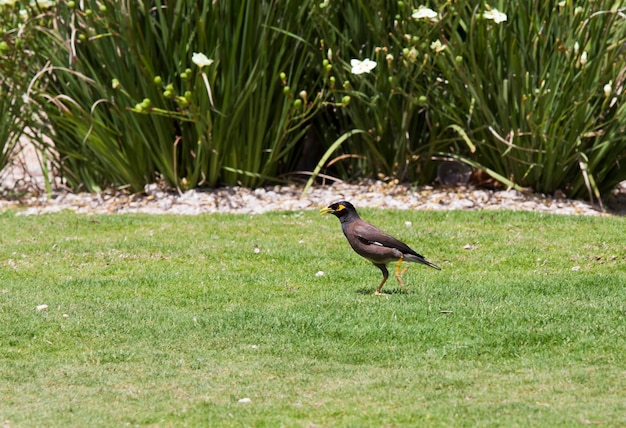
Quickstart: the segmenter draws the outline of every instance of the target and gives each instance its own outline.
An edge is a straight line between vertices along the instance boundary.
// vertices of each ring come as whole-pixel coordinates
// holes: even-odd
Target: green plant
[[[626,113],[623,92],[626,73],[626,58],[623,54],[626,24],[615,2],[605,1],[578,3],[524,1],[513,6],[505,2],[489,5],[468,3],[441,4],[443,54],[436,57],[438,69],[446,83],[440,86],[436,101],[429,105],[435,121],[444,127],[450,124],[460,125],[478,149],[473,153],[455,148],[452,154],[474,165],[482,166],[519,185],[532,187],[536,191],[550,193],[559,189],[574,197],[588,196],[599,200],[620,181],[626,179],[626,169],[622,165],[626,151]],[[503,20],[495,19],[498,13]]]
[[[453,157],[482,169],[508,185],[549,193],[560,189],[569,196],[599,199],[626,176],[624,163],[626,114],[623,100],[626,58],[622,53],[626,23],[619,5],[605,0],[577,5],[572,2],[544,3],[528,0],[513,8],[507,3],[431,2],[432,9],[402,1],[348,2],[253,2],[202,2],[194,1],[138,3],[91,0],[65,3],[32,14],[20,31],[37,43],[21,75],[33,80],[27,98],[41,125],[33,129],[43,148],[47,147],[55,170],[71,188],[93,190],[112,185],[141,190],[146,183],[162,180],[177,188],[242,184],[253,187],[275,180],[292,171],[300,155],[303,137],[310,128],[316,133],[320,151],[309,164],[325,159],[316,170],[332,165],[341,178],[387,177],[416,182],[432,182],[438,159]],[[351,61],[374,61],[375,68],[356,74]],[[15,101],[24,88],[12,83],[13,75],[3,82],[11,83]],[[193,62],[194,54],[205,58],[200,66]],[[19,104],[5,99],[3,109]]]
[[[412,181],[430,182],[433,178],[432,155],[445,148],[432,132],[427,105],[435,78],[431,57],[436,54],[428,42],[440,31],[435,21],[413,18],[410,5],[392,0],[379,0],[373,3],[351,2],[347,3],[326,2],[315,8],[315,23],[327,49],[333,76],[341,87],[340,92],[350,97],[350,104],[336,115],[344,132],[354,128],[366,131],[343,146],[342,151],[346,163],[352,165],[347,173],[359,176],[383,176]],[[363,61],[369,61],[369,67],[363,68]]]
[[[314,88],[320,79],[307,67],[314,57],[312,27],[305,25],[307,5],[299,1],[282,2],[280,7],[268,1],[226,2],[200,2],[188,0],[174,3],[91,2],[58,7],[55,30],[43,32],[53,42],[43,54],[51,60],[50,66],[39,75],[40,98],[51,101],[49,133],[60,156],[57,163],[60,172],[75,189],[85,186],[89,191],[103,186],[128,184],[136,190],[161,177],[171,185],[180,188],[222,184],[254,186],[276,177],[289,168],[288,162],[311,114],[324,103],[324,92],[306,94],[306,84]],[[193,57],[203,59],[202,64],[194,64]]]

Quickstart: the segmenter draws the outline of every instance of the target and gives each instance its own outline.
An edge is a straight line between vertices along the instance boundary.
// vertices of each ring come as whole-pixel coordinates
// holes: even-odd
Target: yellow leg
[[[408,267],[401,271],[401,270],[403,259],[399,259],[395,270],[395,276],[397,280],[402,287],[405,291],[408,291],[406,287],[402,278],[402,276],[408,269]]]

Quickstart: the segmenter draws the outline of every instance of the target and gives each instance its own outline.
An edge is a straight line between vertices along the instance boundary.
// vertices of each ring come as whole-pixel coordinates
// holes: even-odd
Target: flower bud
[[[179,106],[185,108],[183,107],[187,107],[189,103],[187,99],[181,96],[177,96],[179,97],[176,97],[176,101]]]
[[[350,103],[351,97],[347,95],[343,97],[341,102],[343,106],[347,106]]]
[[[155,76],[153,80],[154,84],[159,85],[163,84],[162,83],[162,78],[159,76]]]
[[[300,108],[302,105],[302,100],[300,99],[296,99],[293,104],[295,108]]]
[[[119,80],[117,78],[113,78],[115,79],[112,79],[112,83],[111,85],[114,90],[117,90],[119,88],[120,84]]]
[[[286,77],[287,79],[286,73],[282,72],[279,75],[281,81],[286,81]]]
[[[583,67],[587,62],[587,52],[585,51],[582,52],[580,59],[580,63]]]

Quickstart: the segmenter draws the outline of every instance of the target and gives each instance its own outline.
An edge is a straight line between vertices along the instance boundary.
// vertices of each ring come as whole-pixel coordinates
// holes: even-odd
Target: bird
[[[373,295],[385,295],[381,291],[389,276],[387,264],[396,261],[395,277],[404,290],[408,291],[401,276],[407,271],[408,267],[401,271],[403,261],[416,262],[441,271],[441,268],[427,260],[403,242],[382,231],[373,225],[362,219],[358,214],[355,207],[348,201],[340,201],[321,209],[320,214],[332,214],[340,220],[343,232],[353,250],[358,254],[371,262],[382,271],[383,278]]]

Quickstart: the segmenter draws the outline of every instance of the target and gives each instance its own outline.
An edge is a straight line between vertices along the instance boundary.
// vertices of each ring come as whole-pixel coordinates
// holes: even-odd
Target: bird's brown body
[[[438,266],[434,265],[401,241],[383,232],[371,224],[360,218],[353,205],[346,201],[342,201],[333,204],[321,210],[322,214],[330,213],[339,218],[344,235],[355,252],[371,262],[380,269],[383,275],[383,279],[377,288],[375,294],[381,294],[381,290],[388,277],[387,263],[397,262],[395,273],[396,278],[402,287],[406,289],[402,278],[401,265],[404,260],[424,264],[433,268],[440,270]]]

